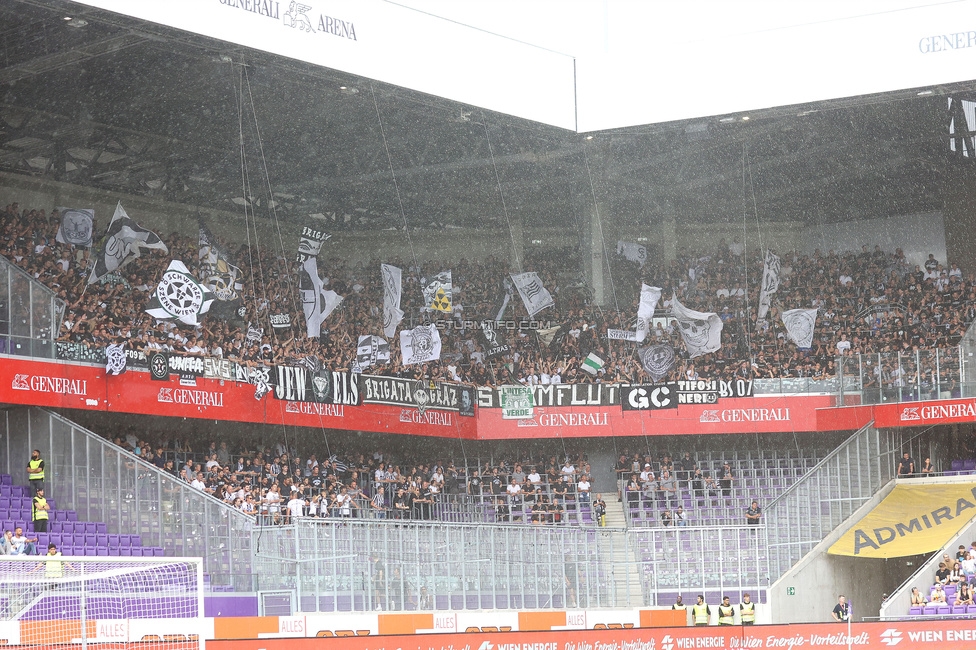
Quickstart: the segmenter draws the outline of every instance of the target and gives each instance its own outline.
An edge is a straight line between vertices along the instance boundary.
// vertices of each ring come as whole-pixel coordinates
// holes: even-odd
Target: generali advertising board
[[[713,382],[681,382],[651,386],[605,384],[548,386],[534,388],[530,407],[512,417],[501,397],[502,389],[352,374],[336,371],[318,371],[287,385],[281,378],[296,368],[277,367],[267,378],[274,384],[262,393],[254,383],[225,378],[174,373],[163,381],[142,370],[130,370],[119,376],[107,375],[103,367],[74,362],[52,362],[5,357],[0,365],[0,403],[259,423],[473,439],[492,439],[782,432],[807,432],[857,429],[873,419],[879,427],[925,426],[936,422],[976,422],[976,398],[835,408],[833,395],[752,396],[751,386]]]

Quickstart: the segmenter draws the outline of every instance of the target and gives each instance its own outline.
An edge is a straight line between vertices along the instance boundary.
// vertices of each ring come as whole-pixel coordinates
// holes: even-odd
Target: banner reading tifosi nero
[[[830,554],[873,558],[890,558],[923,554],[939,550],[976,515],[976,483],[936,484],[900,484],[875,508],[849,530],[828,550]]]

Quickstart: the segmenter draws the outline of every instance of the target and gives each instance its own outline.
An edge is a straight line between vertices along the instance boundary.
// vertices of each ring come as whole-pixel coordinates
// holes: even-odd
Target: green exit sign
[[[796,590],[794,586],[790,586],[788,587],[787,588],[787,595],[792,596],[796,594]]]

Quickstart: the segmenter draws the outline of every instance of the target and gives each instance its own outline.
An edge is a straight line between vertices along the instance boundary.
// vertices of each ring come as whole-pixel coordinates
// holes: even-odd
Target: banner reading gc
[[[935,484],[900,484],[876,507],[842,536],[829,550],[829,554],[872,558],[888,558],[910,556],[932,552],[940,549],[976,515],[976,483]]]

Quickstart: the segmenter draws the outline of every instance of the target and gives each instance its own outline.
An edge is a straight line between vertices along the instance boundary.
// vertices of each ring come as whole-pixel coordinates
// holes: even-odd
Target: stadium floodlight
[[[55,555],[36,556],[0,556],[0,636],[10,644],[25,648],[70,645],[86,647],[90,644],[112,643],[115,648],[136,642],[140,648],[203,649],[203,558],[74,557]]]

